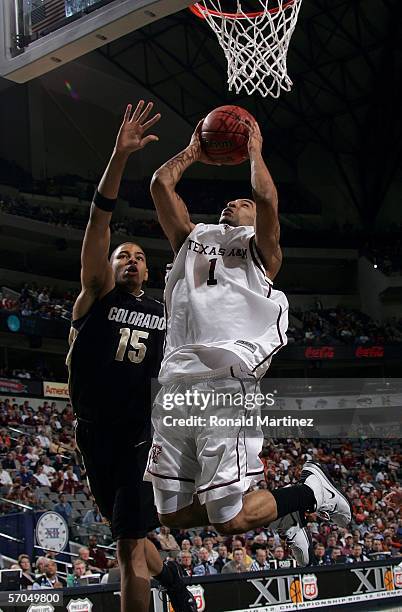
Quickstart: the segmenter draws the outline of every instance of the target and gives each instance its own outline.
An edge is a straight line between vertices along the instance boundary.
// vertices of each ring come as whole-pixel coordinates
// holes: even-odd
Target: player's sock
[[[170,566],[164,563],[162,570],[159,574],[154,576],[154,577],[162,586],[166,587],[170,587],[177,580],[177,576]]]
[[[299,511],[301,512],[314,511],[316,502],[312,489],[308,486],[304,484],[285,487],[272,491],[272,494],[275,499],[277,506],[277,518],[283,517],[293,512]]]

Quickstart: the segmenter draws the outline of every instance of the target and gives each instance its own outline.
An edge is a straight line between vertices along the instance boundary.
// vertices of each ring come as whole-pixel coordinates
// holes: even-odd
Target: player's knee
[[[117,554],[120,567],[121,566],[129,565],[130,566],[136,563],[140,562],[145,561],[145,546],[144,539],[119,539],[117,542]]]

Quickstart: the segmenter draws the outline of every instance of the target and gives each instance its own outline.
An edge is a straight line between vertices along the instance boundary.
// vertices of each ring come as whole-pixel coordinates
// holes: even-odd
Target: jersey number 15
[[[115,358],[118,361],[123,361],[129,340],[130,340],[130,345],[133,350],[129,350],[127,354],[129,360],[134,363],[141,363],[144,359],[147,348],[145,344],[139,341],[141,339],[147,339],[149,335],[149,332],[137,330],[135,329],[131,331],[130,328],[120,328],[119,332],[121,336]]]

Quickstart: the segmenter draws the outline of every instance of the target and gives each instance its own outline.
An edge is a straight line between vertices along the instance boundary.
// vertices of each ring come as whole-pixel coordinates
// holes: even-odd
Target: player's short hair
[[[118,249],[119,249],[124,245],[133,245],[139,247],[139,248],[144,254],[146,258],[145,252],[141,245],[140,245],[136,242],[124,242],[120,244],[112,251],[111,255],[110,253],[109,261],[112,261],[114,256]]]

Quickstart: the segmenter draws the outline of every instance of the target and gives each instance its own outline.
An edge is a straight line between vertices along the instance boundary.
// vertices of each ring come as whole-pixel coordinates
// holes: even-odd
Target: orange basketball
[[[290,585],[290,597],[292,602],[295,603],[302,603],[302,596],[300,580],[298,579],[294,579]]]
[[[209,158],[218,163],[225,165],[237,165],[248,159],[248,147],[249,131],[244,122],[251,124],[255,122],[254,117],[246,110],[241,107],[230,105],[226,105],[217,108],[210,112],[204,120],[201,127],[200,135],[202,148]]]

